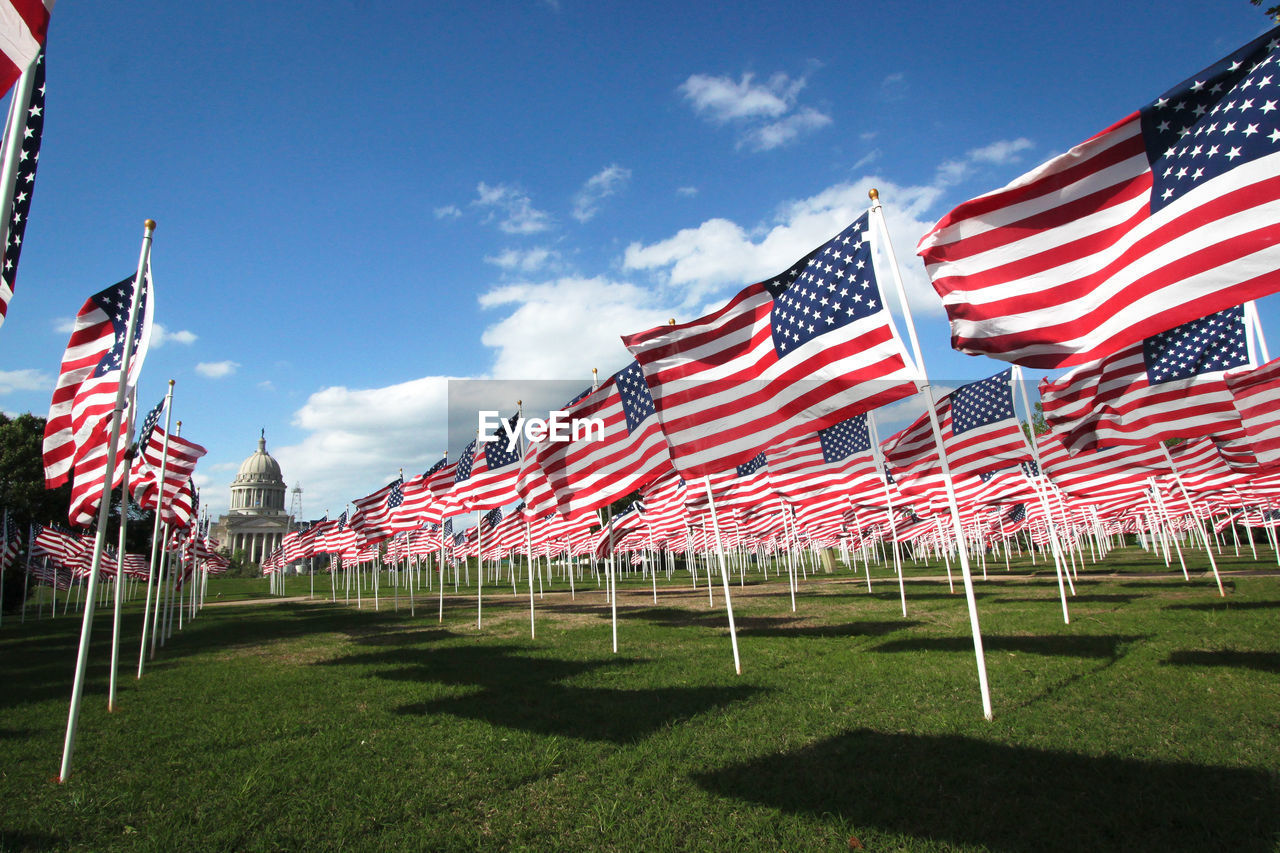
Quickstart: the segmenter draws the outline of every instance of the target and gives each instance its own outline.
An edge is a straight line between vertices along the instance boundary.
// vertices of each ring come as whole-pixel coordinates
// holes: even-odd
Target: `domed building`
[[[292,522],[285,505],[286,487],[279,463],[266,451],[265,430],[258,440],[257,450],[242,463],[230,487],[231,495],[229,512],[218,520],[213,535],[230,554],[242,552],[248,562],[259,564],[280,545]]]

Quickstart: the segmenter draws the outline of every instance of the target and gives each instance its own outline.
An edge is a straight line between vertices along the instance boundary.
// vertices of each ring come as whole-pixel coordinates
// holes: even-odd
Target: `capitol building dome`
[[[286,485],[278,461],[267,452],[264,431],[259,437],[256,451],[245,459],[231,484],[229,512],[217,520],[213,535],[231,555],[239,553],[250,563],[260,564],[281,544],[293,521],[286,510]]]
[[[240,512],[251,512],[257,514],[274,511],[284,514],[286,487],[279,464],[266,450],[265,433],[259,438],[257,450],[242,463],[236,476],[231,485],[231,500],[230,509],[233,514]]]

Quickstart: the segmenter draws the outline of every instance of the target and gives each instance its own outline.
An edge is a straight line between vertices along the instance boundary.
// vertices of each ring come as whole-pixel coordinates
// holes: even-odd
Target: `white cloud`
[[[908,85],[905,78],[905,74],[901,72],[896,72],[886,75],[882,80],[880,86],[880,95],[883,101],[893,102],[905,99],[908,93]]]
[[[780,120],[749,131],[739,140],[738,148],[746,147],[756,151],[767,151],[789,143],[802,134],[819,129],[832,123],[831,117],[807,107]]]
[[[462,211],[455,205],[446,205],[434,209],[433,213],[436,219],[452,219],[462,217]]]
[[[595,217],[599,210],[600,203],[606,198],[616,194],[630,181],[632,171],[616,164],[612,164],[590,178],[574,198],[572,215],[580,222],[584,223]]]
[[[21,369],[10,371],[0,370],[0,394],[7,394],[16,391],[36,391],[50,389],[55,385],[53,378],[38,370],[32,369]]]
[[[495,256],[485,256],[484,261],[499,267],[507,271],[516,271],[528,274],[540,271],[558,262],[559,254],[552,250],[545,248],[536,248],[528,250],[507,249]]]
[[[171,332],[166,327],[159,323],[153,323],[150,346],[158,348],[169,342],[186,345],[192,344],[198,339],[195,334],[186,330],[175,331]]]
[[[225,360],[217,362],[202,362],[197,364],[195,368],[198,373],[207,378],[217,379],[226,377],[234,373],[240,365],[233,361]]]
[[[977,166],[999,166],[1016,164],[1021,162],[1020,152],[1034,147],[1034,142],[1024,137],[1011,140],[999,140],[982,147],[969,150],[960,158],[946,161],[938,166],[935,182],[943,186],[952,186],[973,175]]]
[[[676,194],[685,197],[694,197],[698,195],[699,191],[698,187],[694,186],[683,186],[676,189]]]
[[[518,188],[506,184],[490,185],[482,181],[477,187],[477,197],[471,204],[489,212],[484,221],[486,223],[497,221],[500,229],[507,233],[516,234],[531,234],[548,230],[551,226],[550,216],[545,212],[534,208],[528,195]]]
[[[831,124],[831,117],[811,107],[797,108],[797,97],[808,81],[803,77],[793,79],[782,73],[775,74],[766,82],[757,83],[753,74],[744,73],[738,82],[727,76],[691,75],[678,89],[697,113],[719,124],[735,123],[746,126],[736,146],[756,151],[767,151],[792,142],[800,136]]]
[[[648,329],[666,321],[674,312],[659,293],[632,284],[599,278],[569,278],[537,283],[516,284],[495,288],[480,296],[480,305],[487,309],[510,309],[510,313],[484,330],[482,342],[496,351],[491,374],[495,379],[589,379],[592,367],[600,369],[602,377],[624,366],[631,359],[620,341],[621,335]]]
[[[58,334],[67,335],[74,331],[75,325],[75,317],[59,317],[52,321],[54,332]]]
[[[389,482],[403,467],[406,477],[421,473],[446,447],[446,422],[449,377],[429,376],[385,387],[356,389],[339,386],[324,388],[312,394],[294,416],[293,424],[308,433],[300,443],[268,449],[279,462],[289,486],[302,484],[305,515],[316,517],[327,510],[334,516],[342,512],[347,502],[365,495]]]
[[[276,389],[273,382],[269,380],[264,380],[257,383],[256,387],[260,390],[268,392],[274,392]]]
[[[869,203],[867,190],[876,185],[886,203],[886,218],[898,256],[906,261],[920,236],[932,225],[932,218],[922,219],[942,191],[933,185],[900,187],[886,181],[865,177],[856,182],[836,185],[808,198],[788,202],[779,208],[772,223],[748,228],[725,219],[710,219],[695,228],[683,229],[674,236],[648,245],[633,242],[624,252],[623,269],[656,272],[662,284],[675,290],[672,299],[690,311],[727,285],[743,286],[779,273],[804,254],[836,234],[865,211]],[[901,268],[914,311],[941,312],[941,304],[919,265],[906,264]],[[882,290],[890,291],[888,267],[882,267]]]

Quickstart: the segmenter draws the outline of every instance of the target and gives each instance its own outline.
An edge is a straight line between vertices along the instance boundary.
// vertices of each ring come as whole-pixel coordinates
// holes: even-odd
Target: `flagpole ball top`
[[[878,200],[879,196],[878,189],[874,188],[871,188],[868,193],[869,198],[873,201]]]
[[[149,231],[154,231],[156,227],[156,222],[152,219],[146,219],[144,222],[144,228]]]

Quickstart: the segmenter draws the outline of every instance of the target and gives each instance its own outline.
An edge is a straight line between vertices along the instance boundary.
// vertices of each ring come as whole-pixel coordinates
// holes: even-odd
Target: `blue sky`
[[[248,6],[208,2],[99,4],[62,0],[50,24],[45,137],[15,297],[0,333],[0,410],[45,415],[69,320],[87,296],[133,272],[145,217],[158,220],[153,256],[161,335],[144,366],[140,403],[148,408],[175,378],[175,416],[209,451],[198,472],[206,507],[225,510],[228,483],[263,429],[291,487],[301,483],[304,515],[315,516],[425,467],[445,450],[450,378],[509,380],[495,394],[537,400],[536,380],[590,381],[592,366],[606,376],[627,361],[618,337],[675,318],[692,319],[750,282],[770,276],[842,228],[865,208],[867,187],[880,188],[932,374],[939,384],[986,377],[1005,365],[950,352],[945,321],[913,251],[920,234],[956,203],[999,186],[1105,127],[1268,28],[1264,16],[1246,2],[915,5],[765,2],[734,8],[668,3],[276,3]],[[1274,336],[1278,311],[1274,296],[1259,305],[1266,329]]]

